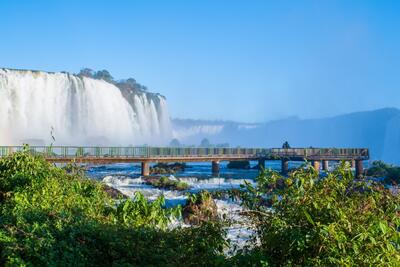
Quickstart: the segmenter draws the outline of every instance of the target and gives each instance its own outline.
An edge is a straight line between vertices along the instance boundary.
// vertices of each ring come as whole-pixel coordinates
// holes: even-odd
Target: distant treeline
[[[207,138],[203,138],[201,142],[197,147],[208,148],[229,148],[230,146],[230,144],[228,143],[212,144]],[[173,139],[172,139],[169,145],[172,147],[188,147],[186,148],[196,147],[196,145],[189,145],[181,144],[179,140],[175,138]]]
[[[109,71],[105,70],[101,70],[95,71],[89,68],[84,68],[80,70],[80,72],[76,75],[80,76],[92,78],[106,81],[115,85],[121,89],[137,91],[142,92],[147,92],[148,88],[147,87],[140,84],[133,78],[124,79],[120,80],[115,80],[113,76],[111,75]]]

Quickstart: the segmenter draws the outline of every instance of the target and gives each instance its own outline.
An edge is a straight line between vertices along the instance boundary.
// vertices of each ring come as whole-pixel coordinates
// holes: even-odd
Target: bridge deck
[[[73,161],[85,163],[97,163],[101,164],[106,163],[129,162],[185,162],[208,161],[226,161],[249,160],[277,160],[282,159],[295,161],[312,160],[369,160],[369,150],[365,148],[290,148],[286,149],[278,148],[186,148],[164,147],[89,147],[67,146],[30,146],[29,149],[32,154],[43,155],[49,162],[68,162]],[[2,146],[0,149],[0,157],[9,155],[23,149],[23,146]]]

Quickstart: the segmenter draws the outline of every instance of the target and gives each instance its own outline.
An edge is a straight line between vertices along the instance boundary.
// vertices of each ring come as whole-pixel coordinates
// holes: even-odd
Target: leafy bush
[[[176,190],[181,191],[189,189],[190,187],[187,183],[180,181],[172,180],[167,177],[164,176],[159,178],[157,177],[152,177],[147,179],[146,182],[146,183],[158,188],[172,190]]]
[[[378,265],[395,266],[400,265],[400,234],[398,230],[400,226],[400,200],[398,196],[394,196],[380,184],[363,181],[354,181],[352,171],[344,164],[324,179],[318,179],[318,173],[312,168],[294,171],[288,178],[281,177],[277,172],[267,171],[258,177],[258,187],[246,186],[248,190],[244,199],[244,204],[250,209],[248,213],[256,227],[257,233],[253,238],[253,245],[258,242],[257,248],[244,250],[232,259],[233,264],[243,264],[250,265],[263,263],[275,266],[297,265],[306,266],[374,266]],[[266,205],[265,199],[268,194],[271,206]]]
[[[223,256],[223,250],[227,245],[224,228],[218,220],[208,222],[202,219],[198,227],[168,229],[169,221],[181,215],[178,208],[166,209],[162,197],[150,203],[138,192],[133,199],[111,199],[104,190],[103,185],[87,179],[76,168],[68,167],[67,171],[48,164],[41,156],[33,156],[26,150],[0,160],[0,265],[19,266],[235,266],[257,266],[261,265],[278,266],[292,265],[307,266],[359,266],[398,266],[400,262],[400,197],[392,194],[379,183],[355,180],[348,165],[343,165],[322,180],[313,168],[296,170],[286,178],[272,171],[266,171],[257,178],[257,187],[247,183],[242,190],[232,192],[234,198],[239,198],[247,209],[244,213],[250,218],[256,230],[250,245],[231,258]],[[206,202],[213,206],[212,194],[203,192],[188,198],[193,210]],[[201,214],[216,214],[210,211]]]
[[[78,172],[69,173],[46,162],[42,157],[30,155],[28,149],[9,157],[0,159],[0,190],[2,198],[0,204],[0,265],[21,266],[71,266],[154,265],[172,266],[181,265],[218,265],[223,258],[222,250],[225,243],[221,227],[216,223],[204,223],[200,227],[184,229],[179,228],[171,230],[165,227],[174,216],[179,216],[177,209],[165,209],[163,197],[149,204],[140,193],[130,200],[113,200],[104,192],[103,185],[87,179]]]
[[[170,218],[175,217],[181,217],[180,207],[169,209],[163,208],[165,204],[165,200],[163,196],[160,197],[151,203],[147,201],[141,193],[137,192],[136,191],[134,200],[128,199],[121,203],[117,207],[116,216],[120,224],[125,224],[125,225],[138,227],[143,226],[149,226],[154,225],[159,227],[165,229],[170,221]]]
[[[372,163],[372,167],[367,170],[367,174],[368,176],[384,178],[386,183],[392,183],[399,184],[400,182],[400,167],[395,166],[388,164],[385,163],[381,161],[375,161]]]
[[[217,206],[212,196],[212,194],[207,191],[202,191],[196,194],[188,194],[188,199],[187,203],[183,208],[183,218],[185,222],[194,225],[198,225],[208,221],[214,222],[218,220],[218,213]]]

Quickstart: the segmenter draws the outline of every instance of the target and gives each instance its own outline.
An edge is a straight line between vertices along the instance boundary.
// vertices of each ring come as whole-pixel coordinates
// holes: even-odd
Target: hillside
[[[215,122],[184,120],[173,120],[174,134],[181,138],[183,143],[194,143],[198,144],[202,138],[207,138],[213,143],[228,142],[233,146],[253,146],[276,147],[281,146],[284,141],[288,141],[292,146],[301,147],[366,147],[370,148],[372,158],[384,160],[389,162],[400,163],[400,155],[398,155],[397,150],[400,146],[400,110],[393,108],[384,108],[379,110],[351,113],[327,118],[313,119],[307,119],[291,118],[263,123],[257,124],[250,124],[230,122]]]

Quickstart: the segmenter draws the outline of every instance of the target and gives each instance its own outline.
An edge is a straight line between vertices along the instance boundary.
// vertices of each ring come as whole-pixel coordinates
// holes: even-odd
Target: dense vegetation
[[[170,221],[180,217],[180,208],[165,209],[163,197],[149,203],[140,193],[133,199],[120,199],[114,200],[107,195],[102,184],[90,181],[78,172],[62,170],[47,163],[39,156],[32,156],[26,150],[0,160],[0,265],[69,266],[263,266],[343,266],[359,265],[364,266],[395,266],[400,264],[400,216],[400,200],[377,182],[353,181],[353,175],[348,166],[343,165],[323,179],[318,179],[318,175],[312,168],[295,170],[287,179],[272,171],[266,171],[258,177],[257,186],[244,185],[243,191],[235,192],[241,197],[246,210],[242,213],[249,218],[256,231],[249,245],[232,257],[225,256],[222,251],[227,244],[224,227],[216,220],[208,221],[198,217],[199,226],[169,229],[168,225]],[[200,196],[190,196],[191,207],[184,212],[195,215],[197,203],[211,202],[211,195],[203,192]],[[215,217],[212,209],[204,215]]]
[[[80,71],[77,75],[91,78],[101,80],[103,80],[113,84],[122,89],[125,89],[134,91],[139,92],[143,92],[148,90],[146,86],[144,86],[137,82],[134,78],[130,78],[123,80],[115,80],[113,76],[111,75],[109,71],[105,70],[103,70],[95,71],[89,68],[84,68],[80,70]]]
[[[182,213],[183,211],[183,217],[186,223],[193,225],[199,225],[202,223],[209,221],[214,221],[218,219],[217,207],[211,193],[207,191],[202,191],[197,194],[189,194],[187,203],[184,207]]]
[[[384,178],[385,182],[391,184],[399,184],[400,182],[400,167],[387,164],[381,161],[375,161],[372,163],[372,167],[370,167],[367,171],[367,175],[373,177]]]
[[[191,187],[186,183],[181,181],[175,180],[170,179],[170,178],[163,176],[161,177],[151,177],[145,178],[146,183],[153,186],[157,188],[171,190],[176,190],[181,191],[189,189]]]
[[[77,174],[68,173],[49,164],[39,157],[33,157],[25,151],[0,160],[0,254],[0,265],[18,266],[23,265],[46,266],[78,266],[151,265],[173,266],[182,265],[217,265],[221,257],[224,243],[223,232],[217,223],[205,223],[198,227],[170,230],[165,227],[170,219],[179,215],[179,210],[163,208],[163,197],[149,204],[140,193],[132,200],[113,200],[104,192],[101,184],[92,182]]]
[[[321,181],[313,168],[293,172],[287,179],[274,172],[267,171],[258,178],[258,187],[252,187],[249,183],[243,197],[244,203],[249,209],[248,214],[253,221],[257,231],[254,241],[258,240],[258,244],[255,248],[244,250],[235,257],[237,264],[249,265],[264,262],[274,266],[298,265],[303,266],[398,266],[400,262],[400,199],[378,183],[362,181],[355,181],[353,175],[348,167],[344,164]]]

